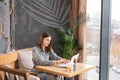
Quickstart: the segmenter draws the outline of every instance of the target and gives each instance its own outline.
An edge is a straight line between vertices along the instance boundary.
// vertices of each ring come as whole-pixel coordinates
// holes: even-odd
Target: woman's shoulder
[[[41,47],[37,46],[32,47],[35,48],[33,49],[38,48],[39,49]]]
[[[33,49],[36,50],[40,50],[41,52],[41,48],[38,46],[34,46]]]
[[[35,48],[40,47],[37,45],[32,48]]]

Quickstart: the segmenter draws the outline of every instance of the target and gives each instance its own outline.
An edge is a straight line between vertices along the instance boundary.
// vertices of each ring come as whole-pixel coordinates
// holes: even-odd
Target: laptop
[[[74,64],[74,59],[78,59],[79,55],[80,54],[75,54],[77,55],[72,56],[70,63],[62,63],[55,66],[60,67],[61,67],[65,68],[69,66]]]

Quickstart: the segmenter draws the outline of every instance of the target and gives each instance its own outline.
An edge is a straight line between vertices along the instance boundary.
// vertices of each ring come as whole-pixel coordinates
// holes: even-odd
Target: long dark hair
[[[40,36],[40,37],[39,41],[37,45],[41,48],[42,51],[44,51],[43,48],[43,39],[47,37],[51,37],[51,35],[49,33],[45,32]],[[51,41],[49,45],[48,46],[48,47],[45,48],[45,51],[49,53],[51,53],[52,45]]]

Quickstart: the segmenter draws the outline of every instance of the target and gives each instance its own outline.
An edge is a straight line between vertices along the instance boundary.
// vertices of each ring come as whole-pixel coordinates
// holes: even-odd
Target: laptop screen
[[[74,59],[78,59],[79,55],[79,53],[75,55],[71,58],[70,64],[73,64],[74,63]]]
[[[70,63],[64,64],[66,63],[62,63],[55,66],[61,67],[65,67],[65,68],[69,66],[74,64],[74,59],[78,59],[79,55],[80,54],[75,54],[77,55],[74,55],[71,59]]]

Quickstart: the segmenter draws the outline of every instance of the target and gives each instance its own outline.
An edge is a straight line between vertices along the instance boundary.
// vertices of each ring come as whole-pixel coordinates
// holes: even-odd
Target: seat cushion
[[[31,71],[31,69],[32,69],[34,65],[32,59],[33,58],[32,54],[32,50],[21,50],[19,51],[18,52],[18,61],[19,67],[27,71]]]

